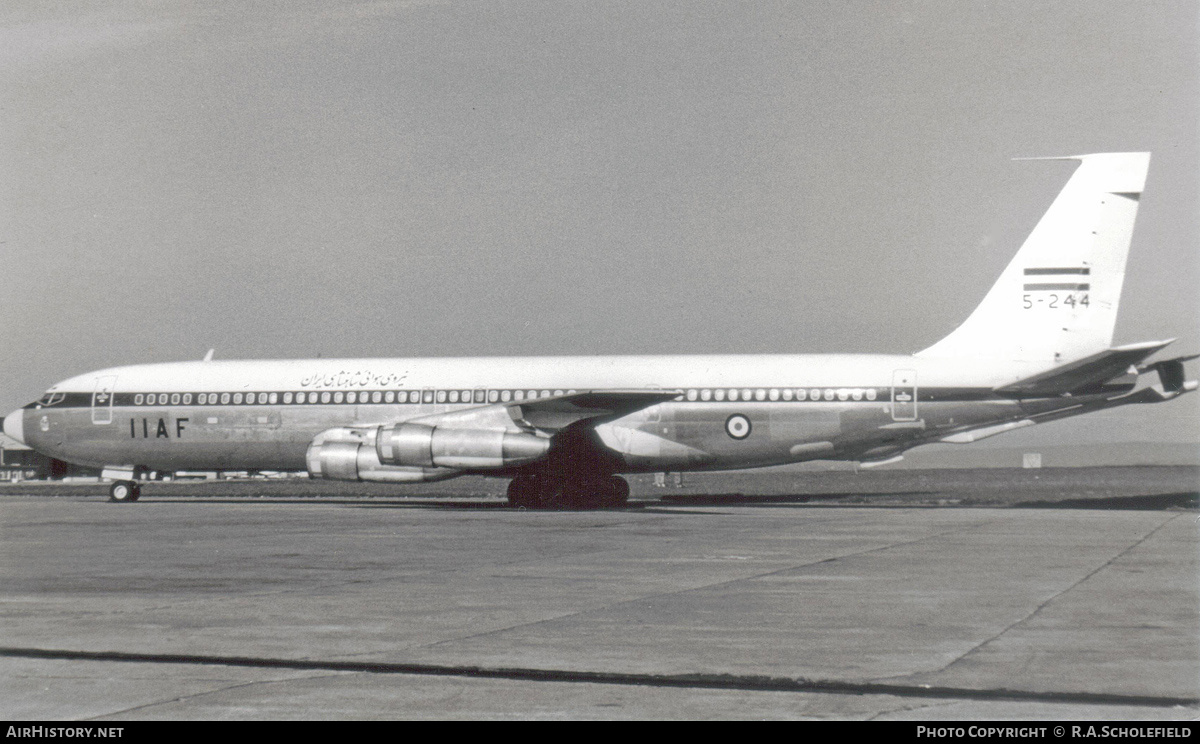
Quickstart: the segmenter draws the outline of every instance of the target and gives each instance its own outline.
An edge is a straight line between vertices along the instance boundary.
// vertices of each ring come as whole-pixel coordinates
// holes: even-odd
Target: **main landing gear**
[[[627,481],[617,476],[597,476],[589,478],[570,479],[548,477],[538,474],[526,474],[515,477],[508,486],[508,502],[514,508],[541,509],[578,509],[619,508],[627,505],[630,490]]]
[[[137,501],[140,496],[140,485],[135,481],[115,481],[111,486],[109,490],[109,497],[111,502],[124,503],[133,502]]]

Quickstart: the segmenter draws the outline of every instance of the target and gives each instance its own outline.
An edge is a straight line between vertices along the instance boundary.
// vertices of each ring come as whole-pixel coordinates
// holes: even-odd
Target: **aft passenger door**
[[[91,416],[93,424],[102,425],[112,423],[112,413],[116,376],[97,377],[96,386],[92,398]]]
[[[914,421],[917,417],[917,397],[918,393],[917,374],[915,370],[908,369],[894,370],[891,392],[892,410],[892,418],[896,421]]]

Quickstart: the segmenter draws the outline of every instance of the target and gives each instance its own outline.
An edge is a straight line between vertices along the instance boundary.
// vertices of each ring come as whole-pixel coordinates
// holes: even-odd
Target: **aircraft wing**
[[[501,404],[507,406],[514,421],[523,426],[544,431],[555,432],[584,420],[609,420],[618,418],[650,406],[675,399],[682,393],[678,390],[637,389],[627,390],[583,391],[567,395]]]
[[[1170,344],[1174,339],[1163,341],[1142,342],[1109,349],[1048,371],[995,389],[997,393],[1021,397],[1047,397],[1083,391],[1090,387],[1099,385],[1127,372],[1131,366],[1135,366],[1151,355]]]

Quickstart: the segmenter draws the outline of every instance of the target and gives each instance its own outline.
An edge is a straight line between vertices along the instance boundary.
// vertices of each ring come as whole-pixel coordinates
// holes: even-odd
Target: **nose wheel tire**
[[[109,491],[109,495],[110,501],[118,503],[127,503],[137,501],[140,496],[140,485],[133,481],[117,481],[112,484]]]

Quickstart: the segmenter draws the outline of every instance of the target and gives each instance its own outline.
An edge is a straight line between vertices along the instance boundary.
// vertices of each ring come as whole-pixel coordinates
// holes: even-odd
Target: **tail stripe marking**
[[[1034,284],[1024,284],[1024,291],[1086,291],[1090,289],[1090,284],[1085,283],[1081,284],[1057,283],[1036,283]]]
[[[1033,275],[1060,275],[1065,274],[1090,275],[1090,268],[1028,268],[1024,270],[1024,274],[1028,276]]]

